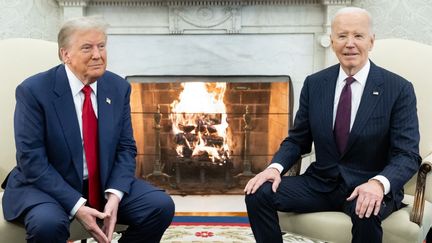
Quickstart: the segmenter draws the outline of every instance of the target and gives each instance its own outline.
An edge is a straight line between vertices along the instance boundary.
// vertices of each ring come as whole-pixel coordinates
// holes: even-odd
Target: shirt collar
[[[73,97],[80,93],[84,85],[75,75],[66,64],[65,67],[65,68],[72,94]],[[97,81],[96,81],[89,85],[91,87],[96,97],[97,91]]]
[[[370,63],[369,59],[368,59],[365,65],[353,76],[355,80],[363,86],[365,85],[369,73],[370,67]],[[338,83],[343,83],[343,82],[348,76],[343,70],[340,64],[339,72]]]

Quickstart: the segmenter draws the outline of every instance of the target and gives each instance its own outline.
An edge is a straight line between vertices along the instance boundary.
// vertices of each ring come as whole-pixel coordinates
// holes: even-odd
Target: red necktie
[[[102,209],[102,203],[101,190],[99,169],[98,152],[98,126],[97,119],[94,112],[91,100],[91,94],[92,90],[90,86],[86,85],[82,90],[85,96],[82,112],[83,139],[84,143],[84,150],[87,163],[88,173],[88,182],[89,186],[88,190],[89,204],[94,208],[100,210]]]
[[[334,134],[339,151],[341,155],[345,151],[347,143],[350,130],[351,108],[351,103],[352,95],[350,86],[355,80],[351,75],[345,79],[346,83],[342,90],[339,101],[335,121],[334,130]]]

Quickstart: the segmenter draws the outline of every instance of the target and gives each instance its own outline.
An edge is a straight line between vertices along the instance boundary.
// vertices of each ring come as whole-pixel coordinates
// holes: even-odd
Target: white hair
[[[60,60],[63,58],[61,58],[60,49],[65,48],[71,44],[70,41],[71,36],[77,31],[84,30],[97,30],[103,32],[106,38],[106,31],[109,25],[104,21],[102,17],[96,16],[85,16],[83,17],[71,18],[64,22],[58,34],[58,52]]]
[[[331,26],[335,25],[334,24],[335,19],[340,15],[351,13],[365,14],[368,18],[369,24],[369,31],[372,36],[373,34],[373,22],[371,14],[366,10],[362,8],[356,7],[345,7],[338,10],[333,17],[331,21]]]

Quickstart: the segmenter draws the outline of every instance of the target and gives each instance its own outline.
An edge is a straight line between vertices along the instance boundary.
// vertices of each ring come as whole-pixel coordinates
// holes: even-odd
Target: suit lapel
[[[70,87],[66,73],[65,68],[62,64],[58,69],[56,73],[55,81],[55,85],[53,91],[58,97],[53,101],[57,116],[60,122],[63,129],[64,136],[66,140],[71,154],[75,169],[82,182],[83,174],[83,153],[82,142],[78,120],[77,119],[75,107]]]
[[[103,187],[108,178],[109,163],[107,163],[113,159],[109,159],[109,151],[115,148],[110,148],[110,144],[111,144],[114,125],[114,116],[113,109],[115,105],[116,100],[114,95],[115,93],[114,91],[104,79],[105,75],[98,80],[97,86],[98,85],[97,93],[98,113],[99,147],[99,159],[101,174],[101,179]]]
[[[331,147],[335,148],[334,152],[338,154],[337,148],[334,137],[333,130],[333,115],[334,101],[336,84],[339,70],[339,65],[335,65],[327,74],[324,78],[324,82],[321,87],[320,91],[322,95],[322,104],[323,110],[322,108],[323,113],[320,117],[322,121],[323,128],[322,131],[326,132],[325,137],[332,138],[330,142],[332,146]]]
[[[352,129],[351,130],[348,140],[347,148],[345,153],[349,151],[350,148],[358,137],[358,134],[361,132],[375,108],[376,104],[378,103],[382,96],[383,91],[382,89],[383,79],[381,75],[377,66],[371,62],[370,69],[365,88],[364,89],[361,100]]]

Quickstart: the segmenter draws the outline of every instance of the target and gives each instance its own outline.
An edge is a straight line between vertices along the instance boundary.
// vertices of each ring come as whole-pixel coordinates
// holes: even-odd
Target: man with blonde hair
[[[91,17],[82,17],[66,21],[58,34],[59,56],[63,63],[47,71],[35,75],[23,81],[16,89],[16,103],[14,123],[17,165],[9,174],[3,198],[3,209],[6,220],[24,223],[27,233],[26,241],[43,243],[58,242],[65,243],[69,237],[70,220],[77,219],[98,243],[111,243],[115,224],[119,223],[129,225],[119,241],[128,243],[149,242],[159,242],[164,232],[171,222],[174,212],[174,203],[166,193],[144,181],[135,178],[135,164],[136,148],[132,130],[129,99],[131,90],[130,84],[124,79],[106,70],[107,58],[106,46],[107,38],[106,32],[107,24],[99,19]]]

